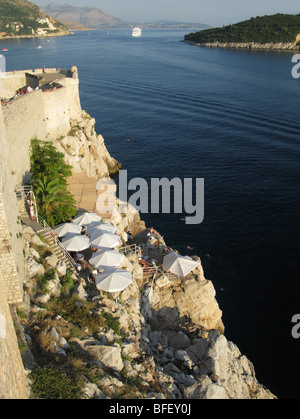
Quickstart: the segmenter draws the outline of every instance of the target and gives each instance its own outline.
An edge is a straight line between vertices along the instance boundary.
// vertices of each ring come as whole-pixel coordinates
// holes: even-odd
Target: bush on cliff
[[[76,202],[73,196],[67,189],[67,177],[71,176],[72,172],[72,167],[64,162],[64,155],[58,152],[50,142],[42,142],[34,138],[31,142],[31,163],[32,183],[36,197],[37,203],[37,207],[39,215],[46,220],[48,224],[55,225],[72,219],[76,214]]]
[[[83,396],[83,390],[84,384],[80,375],[76,374],[70,366],[70,365],[63,366],[59,365],[49,365],[47,366],[34,368],[29,377],[31,381],[31,399],[81,399]]]

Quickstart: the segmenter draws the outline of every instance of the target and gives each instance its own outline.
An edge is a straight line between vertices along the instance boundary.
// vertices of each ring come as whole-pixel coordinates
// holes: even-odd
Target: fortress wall
[[[2,286],[5,287],[7,299],[9,303],[17,303],[22,302],[22,288],[24,272],[23,247],[23,242],[20,233],[21,229],[20,226],[16,195],[14,191],[17,183],[16,176],[16,170],[14,173],[14,165],[23,166],[16,160],[15,164],[11,156],[14,151],[8,138],[5,131],[2,109],[1,106],[0,113],[0,205],[0,268],[3,280]],[[25,159],[22,157],[21,162]]]
[[[0,288],[0,399],[27,399],[28,397],[27,385],[22,361],[11,315],[5,292],[2,286]],[[0,285],[2,284],[2,276],[0,270]]]
[[[28,398],[24,369],[19,350],[16,336],[10,311],[9,304],[22,302],[22,290],[20,281],[22,278],[21,272],[17,270],[24,266],[23,259],[23,244],[21,238],[17,239],[16,235],[20,229],[17,223],[17,208],[16,197],[14,191],[14,185],[13,176],[8,177],[6,171],[6,153],[4,153],[6,142],[6,137],[4,131],[4,124],[3,120],[2,107],[0,107],[0,217],[0,399],[19,399]]]
[[[2,96],[6,98],[7,99],[11,98],[18,89],[26,85],[26,79],[25,72],[18,72],[16,73],[5,73],[5,77],[2,78]]]
[[[43,92],[39,90],[21,97],[4,107],[4,122],[7,140],[4,151],[7,159],[6,164],[8,175],[14,173],[16,185],[21,184],[25,173],[29,171],[30,167],[29,153],[30,149],[30,140],[37,136],[42,139],[46,137],[46,128],[44,106],[42,98]]]
[[[24,272],[23,245],[20,231],[19,216],[15,191],[16,186],[22,184],[28,177],[30,169],[30,140],[35,137],[41,140],[51,140],[67,134],[70,130],[70,122],[68,97],[75,97],[78,92],[78,88],[68,96],[66,87],[50,92],[43,92],[39,90],[30,93],[15,100],[1,109],[0,156],[1,165],[0,172],[1,177],[0,190],[0,206],[3,201],[2,214],[0,210],[0,243],[3,239],[3,247],[0,256],[0,268],[5,278],[6,284],[6,293],[10,303],[17,303],[22,301],[22,289]],[[71,105],[72,109],[76,109],[77,105]]]
[[[66,78],[61,81],[62,85],[66,87],[67,97],[69,115],[70,119],[81,119],[81,106],[79,92],[79,79],[77,78]]]
[[[22,287],[24,271],[23,248],[23,242],[20,233],[20,226],[16,195],[14,191],[18,181],[17,178],[18,167],[27,167],[23,165],[24,159],[24,155],[19,156],[19,152],[18,147],[14,147],[5,130],[3,113],[1,106],[0,115],[0,208],[0,266],[9,303],[15,303],[22,302]],[[25,153],[25,148],[20,151]],[[16,160],[13,156],[16,155]]]
[[[51,92],[34,91],[13,101],[4,107],[0,106],[0,398],[27,398],[26,380],[11,316],[8,306],[23,303],[23,284],[25,276],[23,249],[23,244],[15,187],[20,185],[30,170],[30,142],[33,136],[45,141],[57,138],[62,135],[67,135],[70,129],[70,117],[74,118],[81,113],[78,86],[78,79],[70,79],[70,83],[62,78],[65,87]],[[25,72],[12,75],[17,90],[23,82],[22,78]]]
[[[78,79],[63,79],[63,83],[65,87],[50,92],[34,91],[19,98],[14,100],[3,108],[4,123],[7,140],[4,150],[6,157],[9,156],[9,161],[5,161],[8,173],[14,173],[15,179],[15,185],[21,184],[30,167],[30,143],[31,139],[36,137],[41,140],[48,140],[55,139],[68,134],[70,130],[70,119],[75,119],[80,116],[81,111],[78,88]]]
[[[34,91],[23,96],[0,108],[0,246],[0,269],[4,277],[6,292],[9,303],[18,303],[22,301],[22,290],[24,273],[23,244],[20,235],[20,225],[15,188],[28,178],[30,167],[30,140],[35,137],[41,140],[48,140],[55,139],[68,134],[70,130],[70,118],[75,118],[81,114],[78,85],[78,78],[62,78],[62,83],[65,87],[50,92]],[[11,74],[2,80],[14,79],[14,83],[23,83],[22,76],[25,80],[25,71]],[[47,72],[55,69],[47,69]],[[16,88],[21,87],[16,84]]]
[[[39,128],[37,132],[37,137],[42,140],[47,139],[54,138],[52,139],[58,138],[64,135],[67,135],[70,130],[70,126],[69,107],[67,97],[67,92],[66,88],[61,88],[52,92],[46,92],[42,93],[41,98],[41,105],[43,116],[43,118],[39,118],[38,124]],[[43,132],[43,135],[39,134]]]

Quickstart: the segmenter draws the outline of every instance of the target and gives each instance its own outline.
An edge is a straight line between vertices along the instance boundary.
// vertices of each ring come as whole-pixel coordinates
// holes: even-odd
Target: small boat
[[[141,37],[142,33],[142,29],[140,27],[136,26],[133,28],[132,35],[134,37]]]
[[[5,48],[1,51],[7,51],[9,50]]]

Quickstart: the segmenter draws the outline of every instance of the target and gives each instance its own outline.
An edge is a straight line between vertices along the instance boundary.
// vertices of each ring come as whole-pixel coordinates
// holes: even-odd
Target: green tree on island
[[[269,16],[260,16],[241,22],[224,26],[221,28],[212,28],[192,33],[185,35],[185,41],[204,43],[218,42],[223,43],[231,42],[238,43],[252,42],[259,43],[270,43],[291,42],[295,42],[297,36],[300,32],[300,14],[295,15],[285,14],[277,14]]]

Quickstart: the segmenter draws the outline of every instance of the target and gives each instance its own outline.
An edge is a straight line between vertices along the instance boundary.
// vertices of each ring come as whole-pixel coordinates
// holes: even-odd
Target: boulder
[[[227,399],[225,389],[220,385],[212,382],[208,376],[205,376],[191,386],[184,389],[183,393],[184,399]]]
[[[22,235],[25,241],[30,243],[31,244],[41,247],[47,247],[47,244],[42,241],[35,232],[30,226],[27,226],[22,228]]]
[[[66,275],[67,269],[66,263],[63,261],[61,260],[57,262],[56,269],[58,276],[61,277],[65,275]]]
[[[59,297],[60,295],[61,289],[62,287],[59,279],[57,274],[55,274],[55,278],[54,279],[49,281],[47,285],[47,288],[50,295],[55,297]]]
[[[37,276],[38,275],[43,275],[45,272],[44,266],[40,264],[32,257],[28,257],[26,261],[26,265],[28,274],[30,278],[33,278]]]
[[[78,298],[83,301],[86,301],[88,294],[82,284],[81,283],[76,285],[74,290],[73,293],[73,294],[77,295]]]
[[[86,346],[85,348],[96,361],[108,368],[114,369],[120,372],[124,367],[121,355],[121,347],[111,346],[97,345],[95,346]]]

